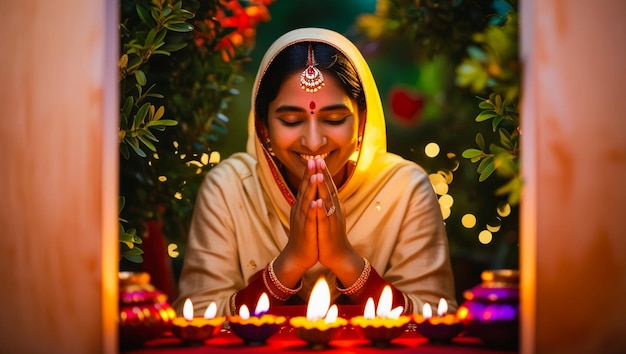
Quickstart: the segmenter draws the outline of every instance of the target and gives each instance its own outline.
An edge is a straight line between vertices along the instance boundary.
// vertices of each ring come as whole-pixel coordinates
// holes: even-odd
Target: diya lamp
[[[339,330],[348,324],[347,320],[338,316],[338,309],[337,305],[330,306],[330,291],[326,280],[322,277],[316,283],[311,293],[307,306],[306,317],[302,316],[292,317],[289,322],[291,327],[295,329],[295,335],[299,338],[307,342],[312,349],[319,350],[324,349],[333,338],[338,334]]]
[[[429,303],[424,304],[422,314],[418,314],[414,315],[414,320],[417,325],[417,331],[431,341],[438,342],[449,342],[455,337],[463,331],[464,327],[460,319],[456,315],[447,313],[448,307],[446,300],[441,298],[438,305],[437,316],[432,316],[432,309]]]
[[[353,317],[349,323],[376,347],[388,347],[391,340],[401,335],[406,329],[411,320],[411,316],[402,315],[404,309],[401,305],[392,309],[393,297],[391,288],[388,285],[384,287],[379,299],[378,305],[375,309],[374,301],[371,297],[367,300],[363,316]]]
[[[249,309],[245,304],[240,307],[238,315],[228,317],[230,327],[237,336],[244,340],[247,345],[253,346],[265,344],[266,340],[280,330],[281,326],[286,322],[285,316],[277,316],[267,313],[269,309],[269,299],[266,293],[262,293],[258,301],[253,315],[251,316]]]
[[[189,297],[185,302],[183,308],[183,317],[177,317],[172,321],[171,330],[173,334],[187,344],[193,346],[199,346],[203,345],[205,341],[217,334],[220,330],[225,320],[225,317],[216,317],[217,307],[213,301],[207,308],[203,317],[194,317],[193,305]]]

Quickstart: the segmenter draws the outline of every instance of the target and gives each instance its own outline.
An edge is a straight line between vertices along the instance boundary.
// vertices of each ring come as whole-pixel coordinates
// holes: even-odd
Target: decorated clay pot
[[[158,337],[170,329],[171,323],[176,316],[175,311],[167,301],[167,296],[150,284],[150,274],[141,272],[119,272],[119,343],[121,351],[141,347],[145,341]]]
[[[505,270],[488,270],[481,273],[482,283],[464,293],[465,302],[458,308],[457,315],[465,325],[468,335],[479,337],[488,346],[513,348],[518,346],[519,338],[519,271],[515,270],[503,269]]]

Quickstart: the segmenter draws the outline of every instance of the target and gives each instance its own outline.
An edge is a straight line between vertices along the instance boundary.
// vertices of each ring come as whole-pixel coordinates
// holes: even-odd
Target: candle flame
[[[398,306],[390,311],[387,316],[387,318],[392,319],[398,319],[402,314],[404,310],[403,306]]]
[[[445,299],[443,298],[441,298],[439,302],[438,307],[437,313],[439,317],[445,316],[448,310],[448,305]]]
[[[250,312],[248,308],[244,303],[240,308],[239,311],[239,316],[242,318],[240,319],[246,320],[250,318]]]
[[[307,307],[307,312],[306,317],[308,320],[315,321],[324,318],[329,309],[330,303],[330,291],[327,282],[322,276],[317,282],[312,290]]]
[[[430,304],[429,303],[425,303],[423,307],[423,309],[422,313],[424,318],[427,319],[431,318],[432,316],[432,309]]]
[[[374,300],[370,297],[369,297],[366,303],[366,305],[364,311],[364,319],[374,319],[375,317],[375,309]]]
[[[207,308],[204,314],[204,318],[207,319],[211,319],[215,317],[217,313],[217,307],[215,302],[211,302],[209,306]]]
[[[325,323],[330,324],[328,323],[333,323],[337,320],[338,314],[338,308],[336,304],[333,304],[329,309],[326,315],[325,319]]]
[[[386,285],[383,289],[381,293],[376,311],[377,317],[387,318],[392,306],[392,292],[390,286]]]
[[[269,299],[266,293],[264,291],[259,298],[255,310],[255,316],[257,316],[261,315],[265,313],[269,310],[270,305],[269,303]]]
[[[194,311],[192,301],[191,302],[190,298],[187,298],[184,303],[183,308],[183,316],[186,320],[190,321],[193,320],[194,315]]]

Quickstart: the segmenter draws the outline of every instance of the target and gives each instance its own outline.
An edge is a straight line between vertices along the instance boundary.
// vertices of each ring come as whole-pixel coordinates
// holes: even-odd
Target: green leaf
[[[484,153],[480,150],[471,148],[469,149],[467,149],[462,153],[462,157],[470,159],[476,157],[476,156],[480,156]]]
[[[152,151],[155,152],[157,151],[155,146],[147,139],[142,135],[138,135],[138,137],[137,138],[147,147]]]
[[[481,162],[477,168],[477,172],[482,173],[488,164],[493,163],[494,159],[493,156],[486,156]]]
[[[175,52],[184,48],[189,44],[185,43],[169,43],[162,46],[159,51],[174,52]]]
[[[494,132],[496,131],[498,126],[503,119],[504,117],[501,115],[496,115],[492,122],[492,128]]]
[[[178,124],[178,121],[169,119],[159,119],[161,120],[157,120],[149,122],[145,125],[148,127],[148,126],[152,127],[163,126],[174,126]]]
[[[142,122],[144,121],[147,114],[151,105],[151,104],[147,102],[147,103],[143,104],[140,108],[135,116],[133,123],[133,129],[135,129],[139,128]]]
[[[172,23],[167,23],[163,26],[170,30],[176,32],[189,32],[193,30],[193,26],[191,24],[184,22],[176,22]]]
[[[486,163],[484,167],[480,173],[479,180],[479,182],[485,181],[495,170],[495,162],[493,158],[487,158],[484,159],[481,163],[486,161],[490,162]]]
[[[156,54],[169,56],[172,54],[168,51],[160,50],[154,50],[152,53],[152,55],[158,55]]]
[[[508,131],[504,129],[499,129],[498,131],[499,133],[500,141],[505,148],[509,150],[513,150],[513,144],[511,140],[512,138]]]
[[[481,112],[475,119],[476,122],[482,122],[497,116],[499,115],[492,110],[485,110]]]
[[[130,152],[127,145],[125,143],[121,143],[123,144],[120,144],[120,152],[123,157],[128,160],[130,156]]]
[[[492,102],[488,100],[484,100],[479,103],[479,108],[483,109],[484,110],[493,110],[494,108],[494,106]]]
[[[118,210],[121,211],[122,211],[125,205],[125,197],[123,196],[119,196],[118,201]]]
[[[475,139],[476,142],[480,149],[484,151],[486,146],[484,138],[481,133],[477,133]]]
[[[150,27],[154,27],[157,25],[156,24],[150,15],[150,14],[149,10],[142,6],[138,4],[136,6],[136,10],[139,17],[142,22]]]
[[[144,86],[146,85],[147,81],[145,73],[141,70],[137,70],[134,74],[136,80],[139,85]]]

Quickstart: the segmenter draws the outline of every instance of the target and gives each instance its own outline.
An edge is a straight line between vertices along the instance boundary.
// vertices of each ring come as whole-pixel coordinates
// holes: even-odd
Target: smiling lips
[[[324,159],[330,154],[328,153],[324,153],[326,154],[317,155],[313,155],[299,154],[303,159],[308,160],[315,159],[319,158]]]

